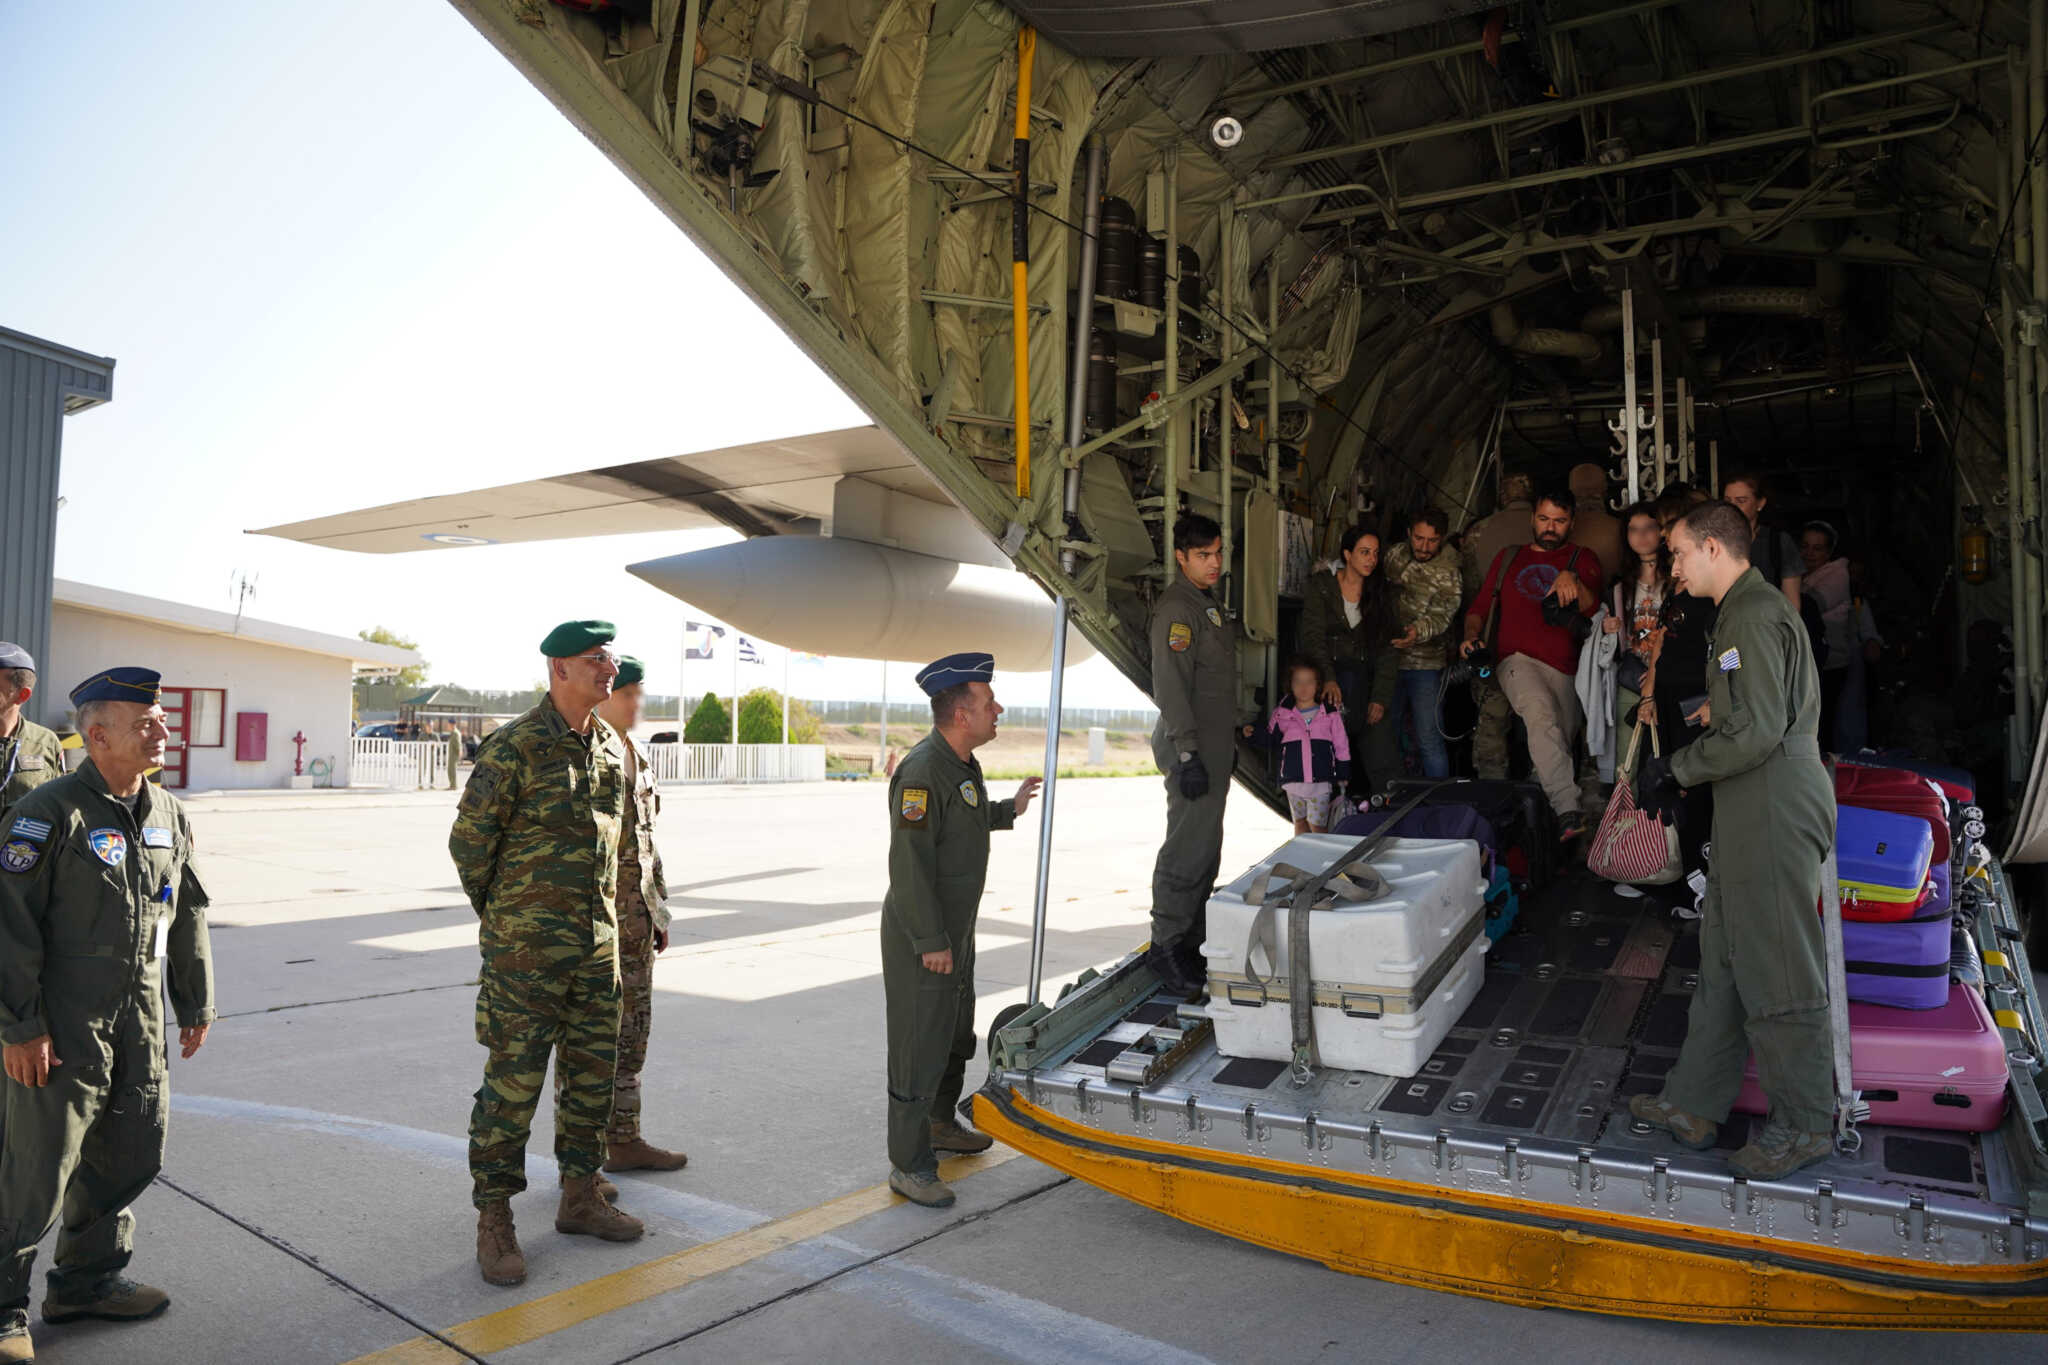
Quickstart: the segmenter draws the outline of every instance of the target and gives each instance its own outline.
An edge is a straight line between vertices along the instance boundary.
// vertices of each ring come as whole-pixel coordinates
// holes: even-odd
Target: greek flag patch
[[[1719,670],[1725,673],[1739,670],[1742,665],[1739,650],[1735,648],[1730,648],[1718,657],[1717,662]]]
[[[48,822],[29,818],[24,816],[16,819],[10,831],[10,837],[38,842],[48,840],[53,828]]]

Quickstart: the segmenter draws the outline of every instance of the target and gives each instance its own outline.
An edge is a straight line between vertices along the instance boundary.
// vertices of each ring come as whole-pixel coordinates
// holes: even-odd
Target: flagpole
[[[737,762],[737,725],[739,705],[739,682],[740,638],[735,631],[732,646],[732,693],[731,740],[734,747],[735,762]]]
[[[785,648],[785,671],[782,703],[782,744],[786,750],[789,744],[791,667],[792,651]]]
[[[885,658],[881,663],[881,691],[880,750],[878,757],[878,768],[885,771],[888,757],[887,735],[888,729],[888,662]]]

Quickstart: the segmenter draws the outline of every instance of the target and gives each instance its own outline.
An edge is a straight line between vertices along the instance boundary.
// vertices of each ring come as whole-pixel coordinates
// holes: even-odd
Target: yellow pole
[[[1013,153],[1012,294],[1015,408],[1015,493],[1020,498],[1029,497],[1031,440],[1028,325],[1029,155],[1030,142],[1029,111],[1035,48],[1035,29],[1021,25],[1018,37],[1018,75]],[[1089,300],[1080,301],[1083,308],[1092,306]]]

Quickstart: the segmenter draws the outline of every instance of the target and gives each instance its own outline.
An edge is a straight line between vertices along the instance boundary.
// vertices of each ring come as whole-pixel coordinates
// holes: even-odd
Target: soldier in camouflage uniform
[[[641,1135],[641,1078],[651,1030],[653,960],[668,947],[670,919],[664,873],[652,833],[659,804],[652,767],[630,734],[640,721],[644,695],[644,664],[631,656],[621,656],[611,695],[597,707],[596,714],[620,735],[624,748],[629,793],[620,841],[617,906],[622,1003],[617,1065],[605,1171],[677,1170],[687,1165],[687,1154],[651,1146]]]
[[[28,792],[65,772],[58,735],[46,728],[28,721],[20,711],[33,693],[36,679],[34,658],[17,645],[0,640],[0,818]]]
[[[1392,720],[1396,737],[1401,734],[1405,716],[1411,718],[1426,777],[1440,778],[1449,776],[1449,755],[1439,722],[1437,701],[1442,672],[1446,664],[1446,635],[1464,597],[1460,552],[1445,543],[1449,522],[1442,510],[1430,506],[1414,516],[1407,540],[1388,552],[1385,570],[1389,581],[1399,586],[1397,618],[1403,633],[1393,642],[1402,654]]]
[[[643,1235],[642,1224],[617,1210],[598,1186],[617,1058],[620,988],[615,903],[619,835],[627,798],[620,738],[593,710],[609,693],[618,669],[609,622],[579,621],[557,627],[540,645],[549,669],[549,693],[537,707],[485,738],[461,800],[449,845],[462,885],[480,919],[481,970],[476,1015],[476,1038],[490,1051],[469,1126],[473,1200],[479,1210],[478,1261],[486,1282],[507,1285],[523,1282],[526,1268],[514,1231],[508,1200],[525,1188],[525,1147],[551,1054],[563,1081],[556,1105],[555,1151],[563,1185],[556,1230],[625,1242]]]
[[[124,1277],[134,1246],[131,1203],[150,1186],[162,1164],[167,1106],[164,1001],[166,983],[184,1058],[197,1054],[215,1018],[205,893],[193,870],[191,828],[178,800],[143,777],[162,761],[167,736],[155,671],[119,667],[100,673],[71,692],[90,756],[78,771],[41,785],[16,804],[0,827],[0,1033],[7,1080],[0,1082],[0,1363],[34,1359],[26,1316],[32,1263],[38,1242],[63,1215],[41,1315],[52,1324],[88,1317],[125,1323],[155,1316],[170,1302],[164,1291]]]
[[[925,1207],[949,1207],[956,1195],[939,1176],[937,1152],[974,1153],[988,1149],[993,1140],[958,1123],[955,1110],[976,1044],[974,980],[975,927],[987,869],[989,832],[1012,829],[1040,786],[1040,778],[1025,779],[1013,799],[990,800],[974,750],[994,738],[1002,709],[991,691],[993,656],[957,653],[928,665],[916,678],[932,701],[935,729],[900,762],[889,787],[889,886],[882,909],[881,944],[887,1029],[888,1143],[892,1190]]]

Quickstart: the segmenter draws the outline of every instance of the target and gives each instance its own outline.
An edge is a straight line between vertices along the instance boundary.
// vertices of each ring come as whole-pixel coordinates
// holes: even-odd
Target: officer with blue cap
[[[166,1116],[164,999],[166,983],[185,1059],[200,1050],[216,1017],[204,890],[192,868],[192,829],[178,799],[145,779],[162,764],[168,734],[154,670],[113,667],[94,674],[69,693],[88,755],[77,771],[47,781],[20,799],[0,824],[0,1046],[7,1078],[0,1127],[0,1362],[33,1360],[26,1313],[36,1245],[64,1213],[41,1316],[53,1324],[86,1317],[123,1322],[153,1317],[169,1304],[165,1292],[124,1277],[133,1249],[132,1203],[151,1184],[162,1164]]]
[[[937,660],[919,672],[916,680],[931,700],[934,728],[899,763],[889,789],[889,886],[882,910],[881,939],[888,1040],[888,1139],[891,1189],[922,1206],[947,1207],[956,1195],[938,1176],[938,1152],[975,1153],[989,1148],[992,1139],[961,1125],[956,1115],[967,1063],[975,1051],[973,971],[976,918],[987,872],[989,831],[1012,829],[1039,789],[1041,778],[1027,778],[1011,799],[991,801],[974,751],[995,738],[1003,708],[992,693],[993,655],[963,652]]]
[[[15,643],[0,641],[0,819],[4,819],[9,808],[34,788],[63,773],[61,744],[55,732],[27,720],[21,710],[34,693],[37,677],[35,659]]]

